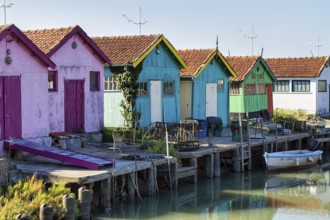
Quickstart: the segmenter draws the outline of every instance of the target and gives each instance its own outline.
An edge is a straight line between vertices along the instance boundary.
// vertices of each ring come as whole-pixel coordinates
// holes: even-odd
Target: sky
[[[6,4],[13,3],[11,7],[6,8],[6,23],[15,25],[22,30],[58,28],[79,25],[90,36],[115,36],[140,35],[139,25],[132,23],[127,20],[144,23],[141,27],[142,35],[157,34],[163,34],[176,49],[188,49],[215,48],[218,37],[218,48],[223,55],[239,56],[262,55],[267,58],[272,57],[297,57],[326,56],[330,55],[330,0],[324,0],[194,0],[59,0],[6,0]],[[0,25],[5,23],[3,6],[0,10]],[[2,7],[5,0],[0,0]],[[140,17],[140,7],[142,12]]]

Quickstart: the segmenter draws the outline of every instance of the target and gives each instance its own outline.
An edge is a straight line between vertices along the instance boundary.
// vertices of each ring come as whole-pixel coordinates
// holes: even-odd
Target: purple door
[[[80,132],[84,132],[84,80],[65,80],[65,101],[64,99],[65,105],[65,131],[67,132],[71,132],[75,133]]]
[[[22,132],[21,104],[21,82],[19,76],[1,76],[0,79],[0,139],[21,138]]]

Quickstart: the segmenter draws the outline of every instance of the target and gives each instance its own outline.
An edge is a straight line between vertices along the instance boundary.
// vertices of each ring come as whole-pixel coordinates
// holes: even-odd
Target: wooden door
[[[271,83],[270,83],[268,84],[267,85],[267,96],[268,108],[268,112],[271,117],[273,114],[273,88]]]
[[[181,81],[180,84],[180,119],[182,120],[192,117],[192,92],[193,94],[192,87],[192,81]]]
[[[0,139],[8,139],[12,138],[14,139],[21,138],[22,134],[22,124],[21,101],[21,83],[20,76],[1,76],[0,79]]]
[[[151,123],[156,122],[160,122],[164,121],[161,119],[163,118],[162,113],[162,92],[161,90],[162,86],[162,82],[160,81],[151,81],[150,84],[150,95],[151,113]]]
[[[217,117],[217,84],[215,83],[207,83],[206,86],[206,117],[213,116]]]
[[[84,80],[65,80],[65,101],[64,99],[65,105],[65,131],[75,133],[80,132],[84,132]]]

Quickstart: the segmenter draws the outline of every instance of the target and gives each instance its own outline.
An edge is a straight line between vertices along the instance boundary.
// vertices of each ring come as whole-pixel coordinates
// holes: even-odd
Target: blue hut
[[[181,58],[175,49],[167,39],[162,35],[141,35],[137,36],[96,37],[92,38],[112,61],[113,67],[105,66],[105,72],[104,101],[105,105],[104,124],[107,127],[122,127],[126,123],[121,113],[122,109],[119,104],[123,98],[123,91],[117,86],[112,74],[119,69],[128,65],[132,74],[139,74],[137,82],[138,92],[135,105],[135,109],[141,113],[140,126],[147,126],[154,122],[175,123],[180,122],[180,69],[187,67],[186,63]]]
[[[181,119],[189,118],[200,119],[205,119],[208,117],[221,117],[224,126],[228,126],[229,116],[229,77],[236,77],[236,74],[218,49],[192,49],[190,50],[178,50],[179,55],[184,59],[188,66],[188,69],[182,69],[180,74],[181,78],[181,112],[180,110]]]

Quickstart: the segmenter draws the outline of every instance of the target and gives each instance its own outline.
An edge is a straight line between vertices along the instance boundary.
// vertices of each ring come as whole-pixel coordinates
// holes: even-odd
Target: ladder
[[[252,159],[251,150],[250,139],[249,135],[250,133],[248,121],[248,114],[246,114],[247,120],[247,125],[248,141],[248,145],[246,146],[244,146],[243,139],[243,135],[242,122],[241,113],[239,113],[239,121],[240,135],[241,143],[240,150],[241,168],[241,172],[244,172],[245,170],[245,166],[247,166],[247,169],[250,170],[252,169]]]

